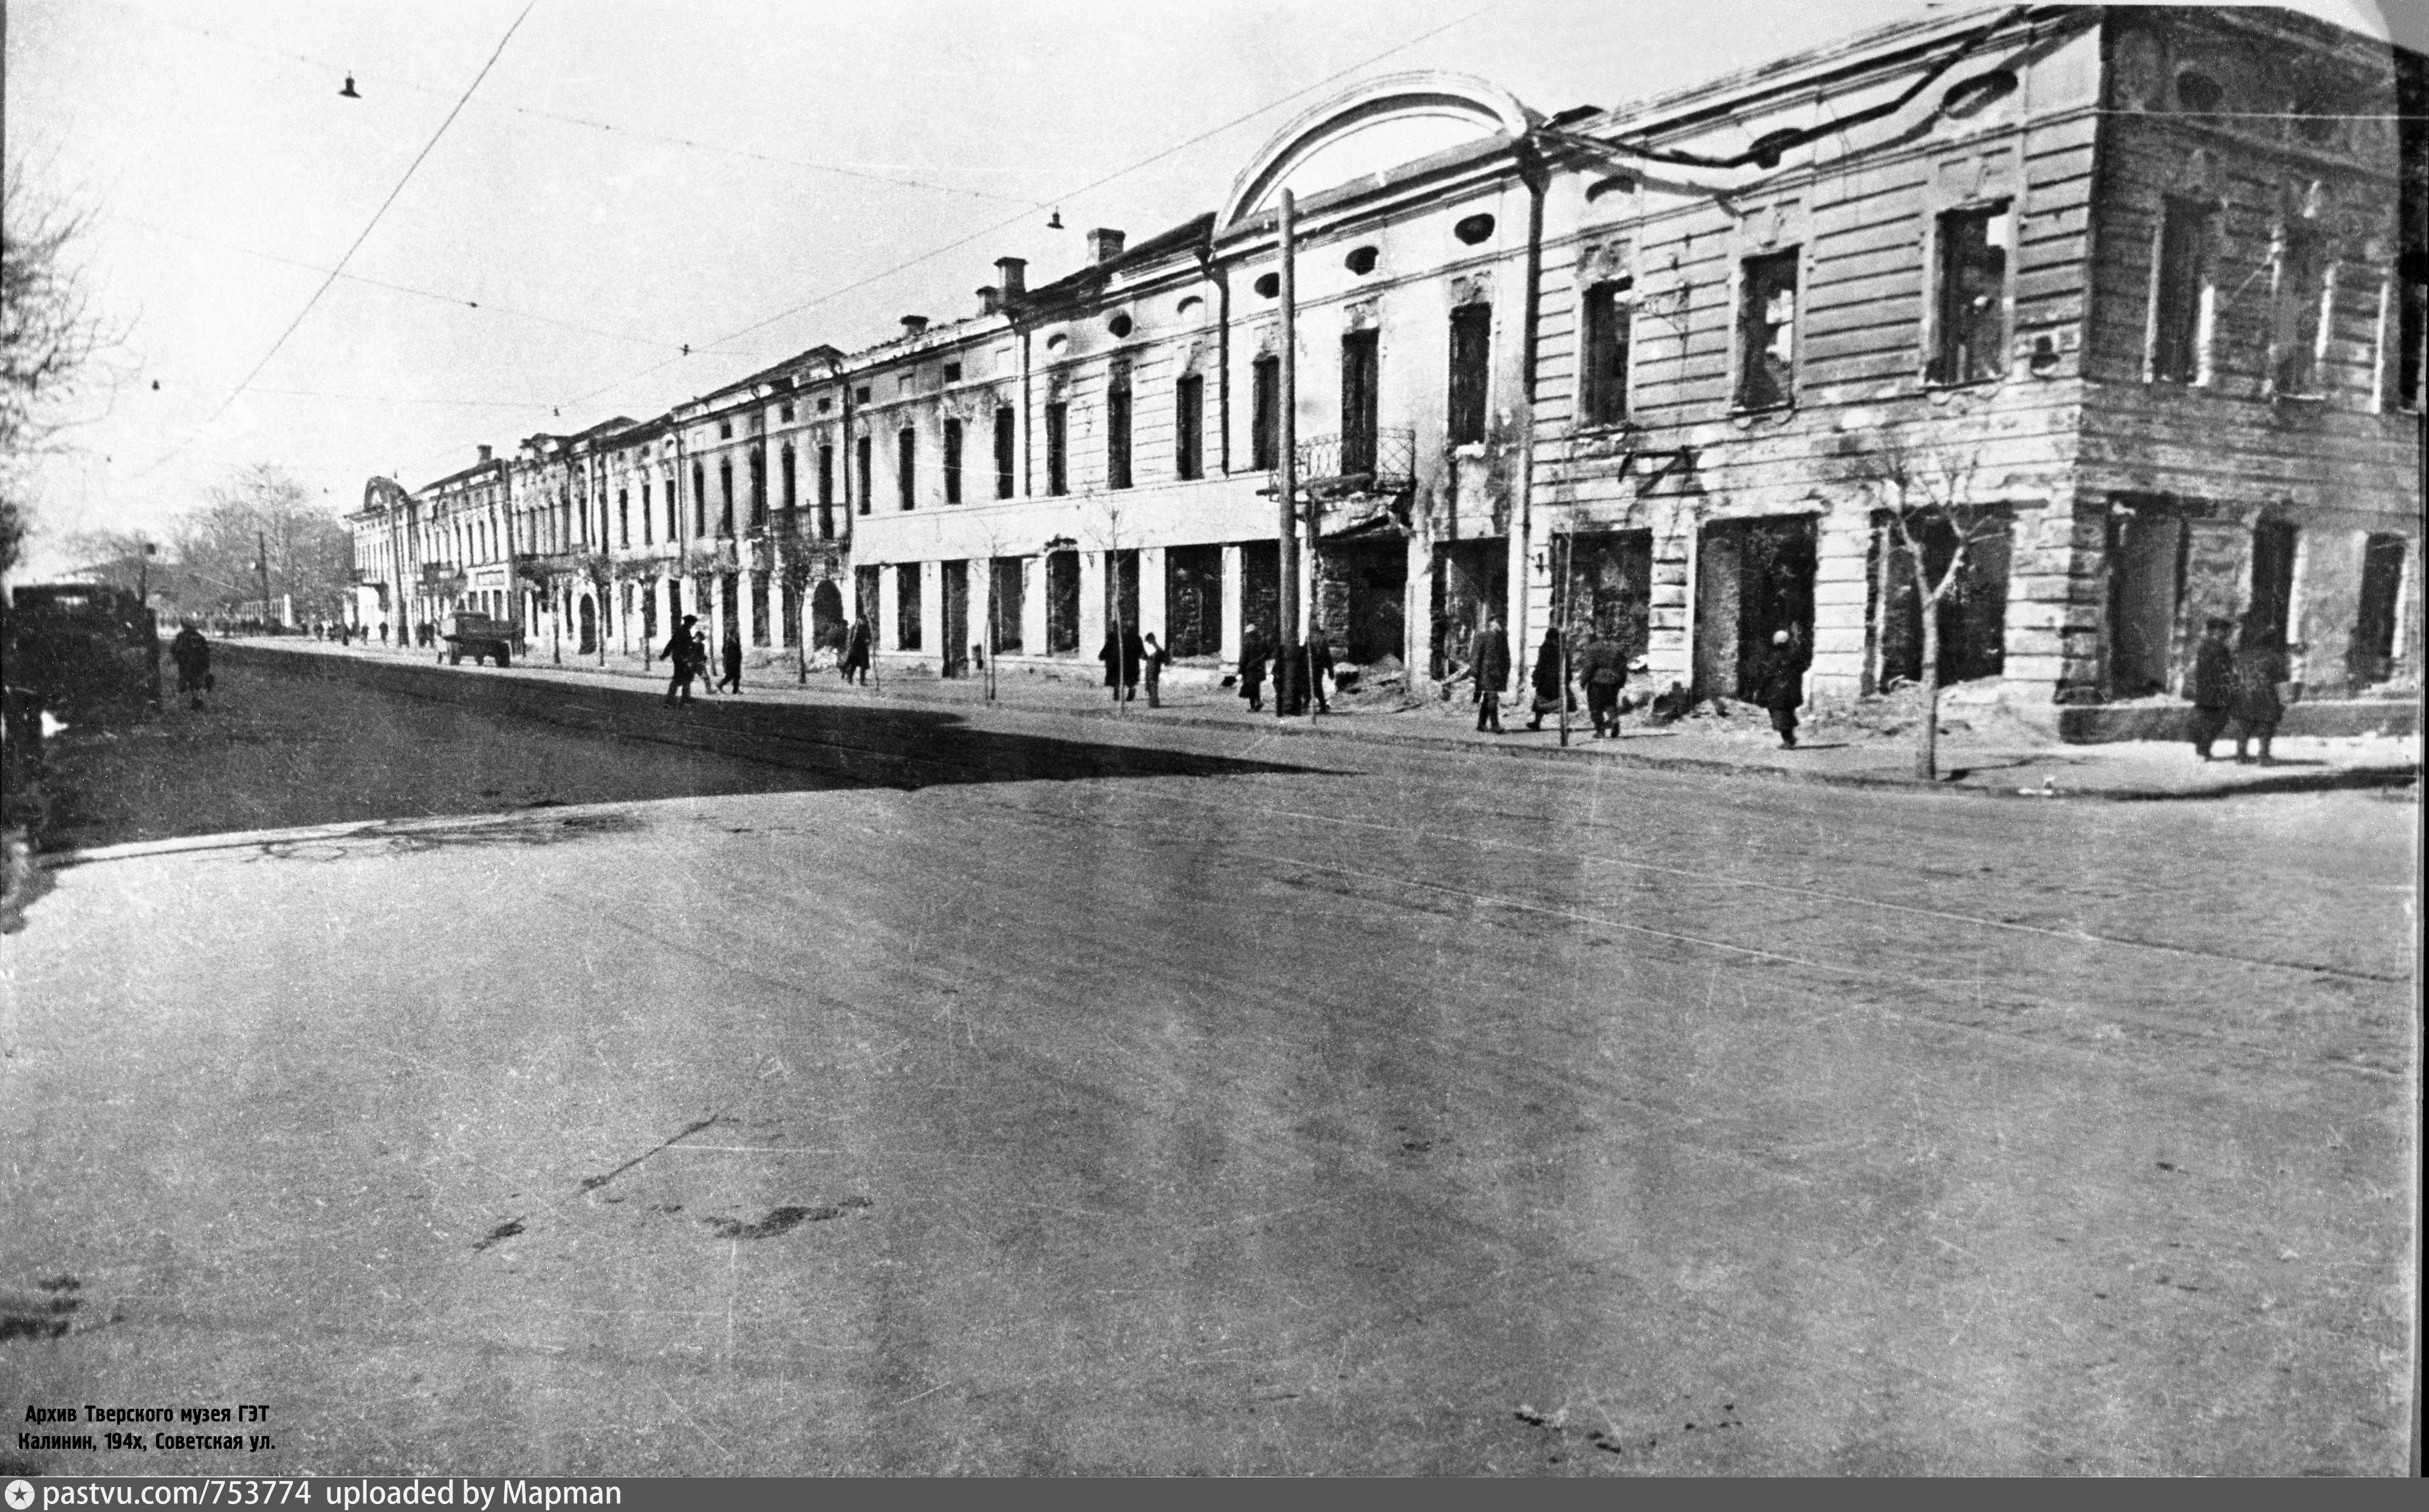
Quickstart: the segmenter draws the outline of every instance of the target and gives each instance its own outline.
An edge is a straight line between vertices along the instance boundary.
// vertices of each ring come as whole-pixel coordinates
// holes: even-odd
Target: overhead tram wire
[[[1044,203],[1062,205],[1231,130],[1247,122],[1497,9],[1505,0],[1493,2],[1263,104],[1215,126],[1107,174],[1081,188]],[[706,348],[720,348],[758,331],[1020,223],[1026,215],[1008,218],[763,319],[706,344]],[[683,359],[680,354],[565,402],[577,406],[652,375]]]
[[[487,301],[478,301],[348,272],[339,274],[349,281],[459,306],[548,324],[555,327],[631,343],[667,349],[678,349],[681,343],[587,325]],[[325,267],[190,232],[180,231],[123,214],[111,218],[153,233],[207,245],[276,263],[325,274],[333,271]],[[256,387],[256,392],[275,392]]]
[[[202,424],[205,428],[216,421],[253,384],[342,274],[346,266],[379,223],[488,74],[538,0],[527,0],[476,75],[408,166],[371,219],[299,313],[250,371]],[[145,477],[184,451],[195,437],[190,436],[136,476]]]
[[[690,139],[626,124],[599,121],[507,102],[484,100],[477,103],[493,109],[507,110],[530,117],[749,160],[846,176],[890,187],[902,187],[1019,205],[1034,209],[1049,207],[1048,202],[823,161],[793,157]],[[161,24],[232,45],[334,72],[339,67],[328,60],[263,44],[218,31],[165,20]],[[390,75],[357,74],[349,76],[419,92],[444,96],[448,90]]]

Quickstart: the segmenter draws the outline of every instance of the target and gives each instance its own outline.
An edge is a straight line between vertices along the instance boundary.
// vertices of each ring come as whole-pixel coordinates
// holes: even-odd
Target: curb
[[[1234,720],[1159,712],[1153,726],[1302,738],[1335,739],[1404,748],[1541,761],[1608,764],[1634,768],[1909,794],[1936,794],[1991,799],[2125,802],[2180,802],[2215,800],[2246,796],[2409,787],[2418,784],[2421,770],[2416,764],[2352,766],[2313,774],[2285,774],[2230,786],[2186,789],[2146,785],[2046,790],[1965,783],[1946,779],[1934,782],[1884,773],[1817,770],[1693,756],[1665,757],[1582,746],[1486,744],[1407,731],[1361,729],[1305,717],[1257,726]],[[550,672],[570,671],[648,682],[653,675],[620,666],[538,666],[527,663],[503,669],[479,668],[481,675],[545,682]],[[974,709],[1046,719],[1131,723],[1131,718],[1101,709],[1034,708],[981,702]],[[227,642],[222,649],[242,655],[256,652],[384,669],[391,659],[370,661],[253,642]],[[962,700],[907,696],[879,688],[870,697],[899,703],[961,710]],[[417,657],[393,664],[400,669],[424,669]],[[804,685],[778,682],[778,692]]]

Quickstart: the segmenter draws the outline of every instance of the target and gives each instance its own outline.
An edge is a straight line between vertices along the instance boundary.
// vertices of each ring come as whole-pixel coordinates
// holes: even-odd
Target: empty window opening
[[[1059,551],[1047,555],[1047,654],[1073,654],[1080,649],[1080,562],[1077,551]]]
[[[2405,536],[2392,534],[2369,534],[2365,542],[2355,625],[2348,652],[2348,682],[2355,689],[2386,682],[2395,675],[2395,653],[2407,544]]]
[[[788,442],[781,451],[782,495],[782,508],[788,521],[797,510],[798,501],[796,455],[792,446]]]
[[[1175,469],[1178,478],[1196,481],[1203,476],[1203,377],[1194,373],[1181,376],[1175,385]]]
[[[1132,394],[1130,372],[1127,367],[1116,367],[1110,379],[1106,395],[1107,485],[1110,489],[1124,489],[1132,486]]]
[[[1165,554],[1165,649],[1174,658],[1214,657],[1221,653],[1223,620],[1223,575],[1222,547],[1215,545],[1167,548]]]
[[[855,439],[855,477],[857,513],[868,516],[872,509],[873,436],[864,435]]]
[[[1486,436],[1489,400],[1492,307],[1480,303],[1459,306],[1451,312],[1449,338],[1447,439],[1455,444],[1483,441]]]
[[[618,531],[620,547],[628,547],[632,544],[630,537],[630,514],[627,489],[620,488],[617,493]]]
[[[1272,299],[1278,296],[1280,289],[1280,277],[1278,272],[1268,272],[1256,277],[1252,286],[1254,292],[1262,298]]]
[[[1743,265],[1740,323],[1740,371],[1737,404],[1745,410],[1784,406],[1793,401],[1799,252],[1793,250],[1747,259]]]
[[[2107,519],[2104,559],[2107,581],[2104,685],[2110,698],[2131,698],[2162,691],[2168,684],[2177,616],[2183,597],[2188,539],[2181,518],[2160,509],[2115,506]]]
[[[1023,629],[1025,610],[1025,559],[1021,557],[994,558],[990,564],[989,644],[993,652],[1020,652],[1023,649]]]
[[[750,454],[748,462],[750,472],[750,524],[752,531],[763,531],[768,523],[768,505],[765,453],[755,448]]]
[[[2397,305],[2394,336],[2398,345],[2394,365],[2396,405],[2406,410],[2422,408],[2424,369],[2429,369],[2429,287],[2409,277],[2399,277],[2395,297]]]
[[[907,512],[915,507],[917,493],[916,465],[917,435],[915,429],[905,426],[897,433],[897,465],[898,508]]]
[[[1937,319],[1930,379],[1942,384],[1966,384],[1996,378],[2006,371],[2006,290],[2008,259],[2008,206],[2005,204],[1951,211],[1940,217]]]
[[[1278,467],[1280,364],[1278,356],[1257,356],[1252,365],[1251,441],[1251,467],[1258,470],[1271,470]]]
[[[1462,219],[1453,226],[1453,234],[1458,240],[1468,245],[1479,244],[1494,235],[1496,223],[1495,217],[1489,214],[1476,214]]]
[[[1372,246],[1361,246],[1351,251],[1345,259],[1345,266],[1354,274],[1362,276],[1371,273],[1379,261],[1379,250]]]
[[[721,503],[719,523],[719,534],[729,536],[733,534],[735,522],[733,468],[730,457],[720,457],[719,467]]]
[[[943,381],[947,384],[959,383],[963,377],[963,366],[958,363],[948,363],[943,366]]]
[[[2209,209],[2192,201],[2171,199],[2163,206],[2155,271],[2150,366],[2153,380],[2193,385],[2204,377],[2212,215]]]
[[[644,545],[653,544],[653,487],[651,481],[644,479],[641,485],[640,516],[642,541]]]
[[[1123,338],[1132,334],[1134,324],[1132,318],[1127,314],[1115,314],[1108,322],[1108,330],[1115,338]]]
[[[1015,497],[1016,471],[1016,416],[1012,406],[999,406],[994,414],[994,456],[996,474],[996,497],[1001,501]]]
[[[771,578],[767,570],[755,570],[751,573],[750,599],[751,644],[757,647],[768,647],[770,641],[769,590]]]
[[[693,464],[691,484],[694,504],[694,536],[704,536],[708,534],[707,514],[707,496],[703,465],[697,461]]]
[[[834,468],[835,450],[832,443],[818,447],[818,527],[819,539],[834,539]]]
[[[1048,487],[1049,495],[1062,496],[1068,492],[1067,456],[1068,405],[1065,402],[1049,403],[1045,409],[1047,438],[1047,459]]]
[[[961,419],[950,418],[944,420],[942,433],[944,494],[946,502],[956,504],[962,502],[964,426]]]
[[[1587,291],[1584,306],[1584,362],[1581,373],[1581,418],[1588,426],[1608,426],[1622,423],[1628,416],[1628,373],[1632,330],[1631,280],[1622,280],[1595,285]]]

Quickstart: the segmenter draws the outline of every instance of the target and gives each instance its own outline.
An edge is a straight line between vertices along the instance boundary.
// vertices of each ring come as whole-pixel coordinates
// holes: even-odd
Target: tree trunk
[[[1914,774],[1919,781],[1937,781],[1937,750],[1939,685],[1938,673],[1939,634],[1936,598],[1925,597],[1922,607],[1923,642],[1921,678],[1924,709],[1915,758]]]

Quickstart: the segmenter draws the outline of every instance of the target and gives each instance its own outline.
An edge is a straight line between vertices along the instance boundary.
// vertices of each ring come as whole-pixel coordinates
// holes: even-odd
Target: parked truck
[[[478,666],[484,658],[494,658],[495,666],[506,667],[520,635],[516,626],[509,621],[479,614],[459,612],[450,616],[448,629],[441,636],[441,657],[449,666],[459,665],[468,654]]]

